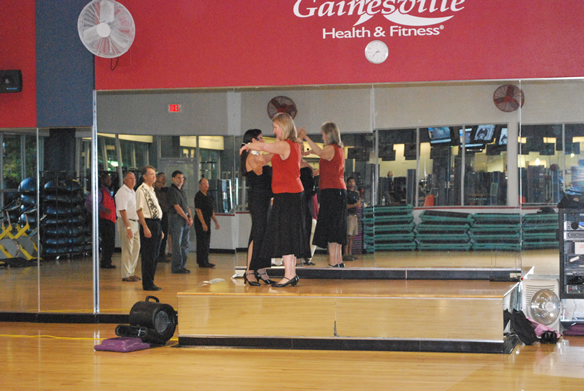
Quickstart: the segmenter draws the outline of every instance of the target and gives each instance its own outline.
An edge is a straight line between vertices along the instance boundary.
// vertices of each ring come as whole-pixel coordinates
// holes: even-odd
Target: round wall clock
[[[368,43],[365,49],[365,55],[368,61],[374,64],[379,64],[384,62],[388,57],[389,52],[387,45],[383,42],[379,40],[375,40]]]

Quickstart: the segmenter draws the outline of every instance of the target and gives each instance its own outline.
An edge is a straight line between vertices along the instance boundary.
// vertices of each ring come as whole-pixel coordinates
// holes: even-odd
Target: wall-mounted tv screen
[[[555,154],[555,144],[553,143],[544,143],[542,148],[539,151],[540,155],[545,156],[551,156]]]
[[[347,159],[354,159],[357,161],[365,162],[369,161],[369,150],[365,148],[348,148],[347,155]]]
[[[448,145],[437,145],[431,147],[430,157],[431,159],[448,158],[451,151],[451,147]]]
[[[408,143],[404,144],[404,154],[405,160],[416,160],[417,158],[417,144],[415,143]]]
[[[529,151],[530,152],[526,144],[524,143],[518,143],[518,154],[523,155],[529,155]]]
[[[508,137],[508,128],[506,127],[501,127],[497,139],[497,144],[500,145],[507,145]]]
[[[495,125],[479,125],[472,129],[474,130],[471,136],[471,143],[479,143],[486,144],[490,143],[494,140],[495,134]]]
[[[572,154],[579,155],[580,153],[580,143],[578,142],[574,142],[576,143],[566,143],[566,147],[565,152],[567,154]]]
[[[502,146],[494,144],[490,144],[488,145],[487,146],[486,155],[489,156],[496,156],[501,154],[501,153],[506,151],[506,146]]]
[[[383,145],[385,146],[379,148],[379,158],[380,158],[384,161],[394,161],[396,157],[395,151],[393,145]]]
[[[472,137],[473,132],[473,128],[467,128],[464,130],[464,134],[465,148],[470,149],[479,149],[484,148],[484,142],[478,143],[473,140]],[[462,133],[463,131],[461,127],[460,131],[461,141],[461,147],[462,145],[462,139],[463,135]]]
[[[544,147],[544,142],[543,137],[527,137],[526,140],[526,146],[528,151],[531,152],[537,152],[541,151]]]
[[[428,135],[430,140],[430,144],[435,145],[435,144],[452,143],[452,133],[450,127],[433,127],[428,129]]]

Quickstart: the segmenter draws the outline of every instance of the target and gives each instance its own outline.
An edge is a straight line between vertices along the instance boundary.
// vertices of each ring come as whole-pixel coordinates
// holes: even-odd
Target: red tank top
[[[290,145],[290,155],[286,160],[282,160],[279,154],[274,155],[272,159],[273,172],[272,179],[272,191],[274,194],[283,193],[301,193],[304,189],[300,180],[300,165],[301,157],[299,144],[288,140],[285,141]]]
[[[335,152],[332,160],[330,161],[321,158],[319,162],[320,177],[319,178],[319,189],[346,189],[344,177],[345,159],[343,151],[339,146],[332,144]]]
[[[100,187],[100,190],[102,193],[103,198],[102,203],[104,207],[110,210],[109,214],[105,212],[99,212],[99,217],[105,219],[109,220],[115,223],[116,221],[116,211],[115,202],[113,198],[109,192],[104,190],[103,187]]]

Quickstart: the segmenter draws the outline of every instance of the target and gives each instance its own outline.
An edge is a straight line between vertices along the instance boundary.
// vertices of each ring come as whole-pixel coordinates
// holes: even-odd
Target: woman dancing
[[[251,286],[260,286],[260,280],[266,284],[272,284],[275,282],[270,280],[265,269],[271,265],[271,258],[264,259],[260,258],[260,251],[266,230],[271,199],[273,195],[271,187],[272,177],[272,168],[267,164],[272,158],[274,154],[260,154],[255,151],[249,152],[244,150],[241,154],[241,174],[247,177],[247,181],[249,185],[248,196],[249,208],[252,220],[252,225],[248,245],[247,269],[243,280]],[[253,141],[264,143],[261,130],[257,129],[250,129],[243,135],[243,145],[247,144]]]
[[[321,133],[325,148],[319,148],[306,134],[303,128],[298,135],[309,143],[313,153],[320,157],[319,168],[320,210],[313,240],[313,244],[324,249],[328,247],[330,267],[343,268],[342,255],[342,248],[347,242],[347,195],[344,177],[345,158],[339,130],[336,124],[331,122],[325,122],[321,127]]]

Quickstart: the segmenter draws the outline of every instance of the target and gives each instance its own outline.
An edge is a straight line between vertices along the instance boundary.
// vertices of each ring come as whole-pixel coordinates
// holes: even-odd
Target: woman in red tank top
[[[241,148],[240,153],[247,150],[265,151],[274,155],[271,160],[273,169],[272,182],[272,191],[274,195],[274,199],[262,247],[260,251],[260,257],[277,258],[282,257],[285,269],[284,278],[278,283],[271,286],[276,287],[294,286],[300,281],[296,273],[296,257],[306,258],[310,253],[309,244],[306,239],[305,228],[302,211],[302,200],[303,188],[300,178],[301,147],[297,135],[297,131],[292,118],[287,113],[278,113],[273,119],[273,132],[276,136],[278,141],[271,143],[262,143],[254,140]]]
[[[320,156],[319,169],[320,208],[313,240],[313,244],[323,248],[329,248],[329,267],[344,267],[342,260],[342,246],[347,243],[347,196],[344,175],[345,159],[339,130],[336,124],[327,121],[321,127],[321,132],[325,147],[321,148],[308,137],[304,129],[300,130],[300,137],[307,141],[312,149],[312,152]]]

